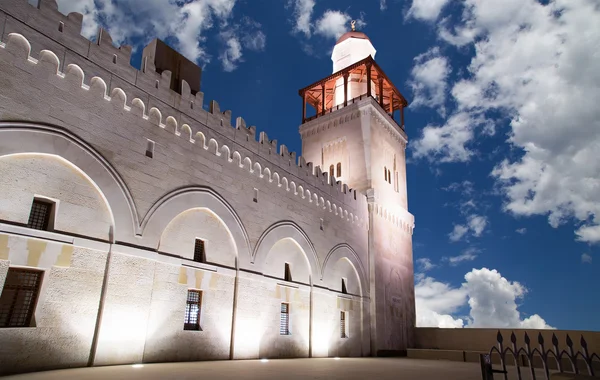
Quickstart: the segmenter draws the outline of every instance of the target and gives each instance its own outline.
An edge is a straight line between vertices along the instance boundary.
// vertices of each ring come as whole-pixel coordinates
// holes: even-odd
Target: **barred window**
[[[341,311],[340,314],[340,328],[341,338],[348,338],[348,337],[346,329],[346,313],[345,311]]]
[[[205,248],[205,244],[203,240],[199,239],[195,240],[194,254],[194,258],[193,260],[197,262],[204,263],[206,262]]]
[[[188,290],[186,308],[185,315],[184,330],[193,330],[197,331],[201,330],[200,327],[200,316],[201,310],[202,292],[197,290]]]
[[[280,327],[280,335],[290,335],[289,326],[289,304],[287,303],[282,303],[281,306]]]
[[[54,203],[48,201],[44,201],[39,199],[34,199],[32,205],[28,222],[27,227],[39,230],[49,230],[50,224],[50,219]]]
[[[42,275],[42,271],[17,268],[9,268],[4,287],[0,296],[0,328],[7,327],[30,327],[33,316],[41,285]]]
[[[287,281],[292,281],[292,277],[290,265],[289,263],[285,263],[284,274],[284,280]]]

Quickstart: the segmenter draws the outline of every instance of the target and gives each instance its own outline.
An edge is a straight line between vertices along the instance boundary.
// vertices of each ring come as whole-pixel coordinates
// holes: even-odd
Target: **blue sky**
[[[92,37],[98,24],[108,28],[115,41],[135,46],[132,63],[137,67],[145,43],[158,36],[204,67],[201,87],[207,103],[213,99],[227,109],[298,153],[302,150],[298,131],[301,115],[299,89],[332,73],[330,54],[337,37],[349,28],[349,20],[355,19],[377,49],[376,60],[412,105],[407,111],[409,211],[415,215],[414,249],[418,322],[420,326],[461,327],[553,327],[563,329],[599,330],[600,297],[593,295],[600,286],[598,247],[600,240],[600,165],[597,152],[600,147],[600,69],[597,63],[600,46],[600,8],[595,0],[390,0],[348,1],[326,0],[198,0],[194,1],[140,0],[58,0],[61,11],[84,12],[84,35]]]

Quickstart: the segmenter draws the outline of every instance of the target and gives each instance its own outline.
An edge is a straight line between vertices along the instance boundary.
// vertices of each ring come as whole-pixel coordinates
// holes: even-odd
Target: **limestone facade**
[[[0,327],[0,374],[69,367],[150,362],[255,358],[357,356],[404,351],[412,344],[412,330],[415,324],[411,237],[414,220],[407,210],[404,152],[406,136],[389,139],[393,126],[373,99],[365,99],[301,127],[307,158],[316,138],[321,145],[342,137],[345,148],[331,154],[346,155],[347,166],[364,160],[363,169],[349,171],[345,185],[330,177],[320,160],[313,165],[273,140],[238,118],[232,126],[230,111],[222,112],[214,100],[206,111],[202,92],[193,95],[184,80],[180,94],[170,90],[171,72],[157,73],[148,61],[140,72],[129,65],[131,47],[116,48],[104,30],[95,43],[80,36],[82,18],[80,14],[60,15],[54,0],[41,0],[37,9],[25,0],[0,0],[0,292],[10,291],[9,270],[35,270],[42,278],[28,327]],[[384,188],[370,171],[396,154],[400,191]],[[47,230],[29,228],[33,200],[52,203]],[[198,330],[184,330],[189,291],[201,292]],[[281,334],[282,303],[287,306],[289,334]],[[359,140],[352,134],[372,130],[373,140]],[[204,260],[194,259],[198,241],[203,242]],[[345,319],[345,337],[341,334],[342,311]],[[361,156],[365,146],[377,153]],[[355,125],[340,135],[341,127]]]

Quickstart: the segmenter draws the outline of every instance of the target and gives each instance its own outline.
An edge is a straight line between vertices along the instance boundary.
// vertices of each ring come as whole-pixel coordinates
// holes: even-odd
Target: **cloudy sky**
[[[134,46],[133,66],[139,66],[141,50],[153,37],[161,38],[204,68],[202,86],[207,102],[212,99],[275,139],[300,153],[299,125],[302,105],[297,90],[332,73],[330,54],[336,38],[349,29],[349,21],[356,19],[361,30],[368,34],[377,51],[376,60],[412,104],[405,117],[410,141],[408,151],[409,208],[416,218],[414,241],[418,325],[448,327],[519,327],[599,330],[600,297],[594,295],[600,287],[598,244],[600,240],[600,15],[600,2],[589,0],[287,0],[57,0],[61,10],[85,13],[83,34],[93,39],[98,24],[107,27],[115,41]]]

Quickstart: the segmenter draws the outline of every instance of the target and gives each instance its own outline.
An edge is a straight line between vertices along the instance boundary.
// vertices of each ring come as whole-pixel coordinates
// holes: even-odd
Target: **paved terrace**
[[[146,380],[163,379],[230,379],[243,380],[247,379],[288,380],[309,379],[313,380],[330,379],[356,380],[361,379],[393,380],[404,379],[433,380],[481,380],[481,376],[479,364],[458,362],[401,358],[342,358],[338,360],[327,358],[325,359],[303,359],[271,360],[265,363],[256,360],[236,361],[221,361],[154,364],[146,364],[141,368],[133,368],[131,365],[60,370],[4,377],[1,380],[15,379],[40,380],[50,380],[59,379],[63,380],[80,379],[92,380],[103,379],[142,379]],[[515,375],[508,378],[515,379]],[[498,380],[502,377],[497,375]]]

